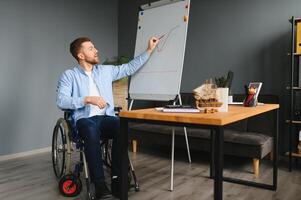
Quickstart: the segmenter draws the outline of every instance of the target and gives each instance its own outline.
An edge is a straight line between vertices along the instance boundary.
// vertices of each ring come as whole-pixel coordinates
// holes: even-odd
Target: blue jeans
[[[94,116],[92,117],[79,119],[76,123],[76,126],[80,136],[84,141],[84,149],[86,157],[88,164],[89,171],[91,179],[94,184],[98,184],[104,182],[105,180],[103,168],[103,162],[101,153],[100,140],[105,139],[111,139],[113,140],[111,153],[112,157],[112,167],[111,176],[119,176],[120,170],[120,165],[118,155],[118,149],[120,145],[118,143],[118,137],[120,130],[120,122],[118,117],[113,116],[109,116],[103,115],[105,116]]]

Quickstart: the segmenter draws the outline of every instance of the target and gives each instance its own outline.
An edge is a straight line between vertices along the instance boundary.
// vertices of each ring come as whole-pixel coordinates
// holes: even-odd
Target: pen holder
[[[248,95],[247,95],[244,101],[243,105],[246,107],[256,107],[258,103],[257,99],[254,94],[250,94]]]
[[[243,105],[246,107],[253,107],[257,106],[257,98],[256,94],[257,90],[254,86],[249,87],[245,85],[246,98],[245,99]]]

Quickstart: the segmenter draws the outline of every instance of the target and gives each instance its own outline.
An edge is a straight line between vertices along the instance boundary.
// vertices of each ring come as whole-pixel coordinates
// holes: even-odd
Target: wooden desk
[[[128,162],[127,158],[128,140],[128,121],[137,121],[158,124],[163,124],[175,126],[180,126],[204,128],[210,129],[214,131],[214,139],[213,143],[214,151],[214,159],[212,169],[214,169],[214,200],[222,200],[223,181],[225,181],[273,190],[276,190],[277,186],[278,153],[278,114],[279,104],[265,104],[255,107],[229,106],[229,111],[224,113],[221,112],[209,114],[199,113],[165,113],[155,110],[154,108],[128,111],[124,111],[120,112],[121,131],[120,138],[122,155],[121,162],[122,171],[121,176],[121,199],[126,200],[128,199],[127,192],[127,178]],[[274,111],[276,121],[273,134],[274,140],[274,145],[273,150],[274,154],[273,167],[273,184],[271,185],[224,177],[223,176],[223,152],[224,130],[224,126],[250,117],[270,111]]]

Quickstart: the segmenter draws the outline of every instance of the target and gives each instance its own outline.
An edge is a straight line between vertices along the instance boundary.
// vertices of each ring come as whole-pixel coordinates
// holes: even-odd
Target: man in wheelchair
[[[96,199],[105,199],[112,196],[106,185],[103,167],[103,162],[100,154],[101,150],[100,144],[100,140],[104,138],[112,139],[112,170],[111,174],[112,178],[111,190],[113,195],[119,197],[119,175],[120,159],[118,154],[119,148],[118,142],[119,126],[119,118],[115,116],[112,89],[112,82],[135,73],[148,59],[158,43],[159,39],[153,36],[148,42],[148,47],[145,52],[138,56],[128,63],[119,66],[105,65],[101,65],[97,50],[90,39],[85,37],[81,37],[74,40],[70,45],[70,51],[72,55],[77,61],[78,65],[71,69],[66,70],[60,77],[58,82],[56,103],[59,108],[72,110],[72,117],[74,121],[80,137],[84,142],[84,148],[85,154],[88,164],[89,172],[91,179],[95,186]]]

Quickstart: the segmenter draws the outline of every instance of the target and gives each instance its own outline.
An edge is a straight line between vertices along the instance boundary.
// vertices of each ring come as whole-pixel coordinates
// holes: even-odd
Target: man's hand
[[[97,106],[101,109],[102,109],[106,106],[106,102],[102,97],[98,96],[86,96],[84,101],[86,105],[87,104],[91,104]]]
[[[151,54],[153,50],[154,50],[157,45],[159,41],[159,39],[155,37],[151,37],[148,43],[148,47],[147,50],[149,54]]]

